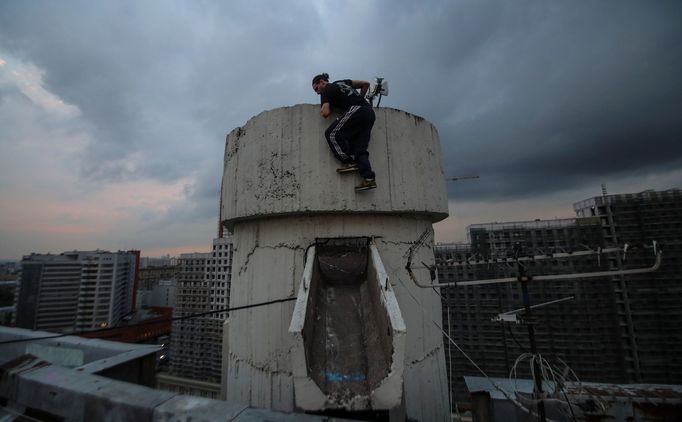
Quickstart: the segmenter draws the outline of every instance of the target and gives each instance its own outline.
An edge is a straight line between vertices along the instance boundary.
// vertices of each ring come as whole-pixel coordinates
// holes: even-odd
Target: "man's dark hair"
[[[329,75],[326,73],[316,75],[313,79],[312,82],[313,85],[317,83],[321,80],[326,80],[324,81],[329,82]]]

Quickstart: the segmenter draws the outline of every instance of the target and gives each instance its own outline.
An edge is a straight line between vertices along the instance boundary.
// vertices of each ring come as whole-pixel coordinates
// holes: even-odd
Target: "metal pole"
[[[544,403],[541,399],[542,397],[542,383],[540,366],[538,360],[536,359],[537,349],[534,326],[535,322],[532,317],[532,311],[527,284],[531,277],[525,275],[525,269],[522,263],[518,263],[518,281],[520,282],[522,289],[523,302],[525,309],[525,318],[529,337],[531,352],[533,356],[533,376],[535,384],[533,398],[537,400],[539,420],[542,422],[546,422]]]

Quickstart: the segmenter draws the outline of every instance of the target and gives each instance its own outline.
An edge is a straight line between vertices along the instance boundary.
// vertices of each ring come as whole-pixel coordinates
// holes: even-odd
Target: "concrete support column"
[[[296,296],[303,272],[306,249],[322,238],[368,237],[374,239],[394,290],[407,328],[404,382],[404,407],[407,418],[426,421],[448,420],[449,408],[442,334],[433,321],[440,323],[442,317],[439,297],[431,290],[418,288],[410,279],[405,268],[408,251],[418,240],[426,238],[415,251],[412,262],[434,264],[432,223],[447,217],[447,201],[437,133],[431,124],[420,118],[398,110],[376,109],[377,119],[370,144],[370,159],[377,175],[378,189],[357,194],[353,187],[361,179],[356,175],[338,175],[334,170],[338,165],[324,141],[324,130],[331,121],[320,118],[317,105],[299,105],[262,113],[229,134],[226,148],[222,198],[222,219],[235,237],[230,307]],[[231,313],[225,325],[225,397],[229,400],[254,406],[286,411],[295,410],[291,359],[292,337],[287,331],[295,303],[285,302]],[[423,283],[430,277],[425,268],[416,268],[415,273]]]

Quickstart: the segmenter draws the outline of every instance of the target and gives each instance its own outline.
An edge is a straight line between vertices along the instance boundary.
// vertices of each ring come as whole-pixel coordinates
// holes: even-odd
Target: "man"
[[[312,81],[313,90],[321,97],[321,115],[326,118],[330,115],[332,107],[340,109],[343,113],[325,130],[325,136],[332,152],[337,159],[342,162],[342,166],[336,170],[341,174],[358,171],[365,180],[354,188],[357,192],[376,188],[375,174],[372,170],[367,149],[371,132],[375,119],[374,111],[364,97],[370,85],[368,81],[354,80],[341,80],[330,83],[328,74],[324,73],[314,77]]]

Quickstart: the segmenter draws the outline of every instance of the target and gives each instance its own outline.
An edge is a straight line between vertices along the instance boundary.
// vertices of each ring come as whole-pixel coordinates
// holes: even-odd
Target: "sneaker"
[[[336,172],[339,173],[347,173],[359,170],[357,163],[345,163],[339,168],[337,168]]]
[[[364,181],[362,182],[357,186],[355,188],[356,191],[362,191],[371,189],[375,189],[377,186],[375,179],[364,179]]]

